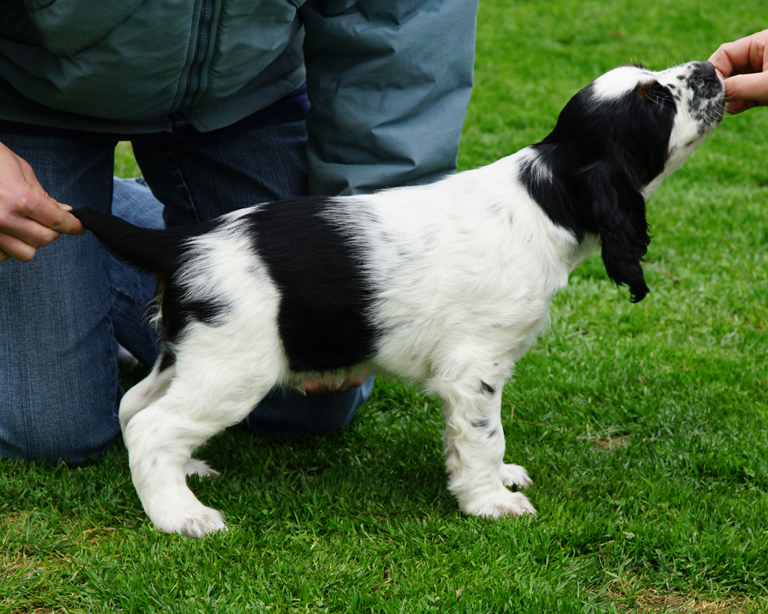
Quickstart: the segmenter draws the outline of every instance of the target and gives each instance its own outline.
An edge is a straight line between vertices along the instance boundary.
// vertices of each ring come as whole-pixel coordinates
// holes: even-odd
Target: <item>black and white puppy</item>
[[[628,286],[634,303],[648,294],[641,263],[649,242],[644,203],[660,182],[685,160],[722,118],[723,85],[710,63],[691,63],[655,73],[640,66],[622,66],[598,78],[570,100],[549,137],[489,166],[448,177],[432,185],[392,189],[365,196],[317,197],[253,206],[198,225],[162,231],[136,228],[114,217],[87,210],[74,212],[110,250],[135,266],[160,274],[155,320],[164,348],[150,375],[126,394],[119,410],[134,483],[146,513],[160,530],[198,537],[226,528],[220,513],[201,504],[186,485],[185,473],[214,474],[204,462],[190,458],[194,450],[217,432],[242,420],[274,386],[301,386],[306,376],[336,381],[353,372],[375,372],[417,383],[442,399],[449,488],[466,514],[495,517],[536,513],[524,494],[506,488],[531,484],[524,468],[503,462],[505,443],[500,414],[502,389],[516,363],[548,325],[551,297],[566,285],[570,272],[598,245],[611,280]]]

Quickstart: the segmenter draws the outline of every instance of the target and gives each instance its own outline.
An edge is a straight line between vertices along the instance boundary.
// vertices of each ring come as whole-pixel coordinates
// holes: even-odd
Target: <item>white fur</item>
[[[509,485],[527,487],[532,483],[523,467],[503,463],[505,443],[500,414],[502,389],[517,362],[549,323],[551,298],[567,284],[569,274],[599,242],[594,235],[579,243],[572,233],[553,223],[518,180],[520,164],[539,154],[528,148],[486,167],[458,174],[428,186],[399,188],[364,196],[340,198],[330,220],[352,236],[366,258],[366,274],[375,291],[374,320],[382,334],[371,363],[355,368],[418,383],[441,398],[446,426],[444,438],[450,489],[465,513],[489,517],[536,513],[524,494],[506,489]],[[159,363],[147,378],[124,396],[120,415],[134,483],[147,514],[159,529],[198,537],[226,528],[220,513],[202,505],[185,484],[185,473],[212,474],[208,466],[190,459],[192,452],[215,433],[242,420],[262,397],[275,385],[300,386],[307,374],[291,372],[277,327],[280,292],[238,226],[240,211],[215,231],[194,239],[195,257],[183,272],[188,293],[197,297],[217,297],[234,307],[216,327],[192,322],[174,347],[175,365],[161,372]],[[630,67],[617,70],[597,80],[598,97],[616,97],[646,78],[674,78],[674,73],[656,73]],[[671,137],[668,174],[696,146],[691,140],[700,126],[681,108]],[[330,379],[340,379],[344,373],[333,373]],[[537,171],[547,173],[544,160]]]

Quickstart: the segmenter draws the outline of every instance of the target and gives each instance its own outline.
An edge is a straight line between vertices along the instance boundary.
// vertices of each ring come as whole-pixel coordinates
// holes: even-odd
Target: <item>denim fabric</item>
[[[115,326],[115,336],[118,342],[143,364],[149,366],[153,364],[159,351],[159,347],[155,333],[147,324],[146,313],[147,304],[153,299],[156,283],[155,276],[137,272],[110,256],[108,264],[110,275],[115,293],[115,300],[110,314]],[[153,228],[163,228],[163,205],[155,199],[145,183],[134,180],[114,179],[112,202],[112,213],[138,226]]]
[[[116,339],[143,362],[152,363],[157,351],[154,337],[143,319],[144,306],[154,292],[154,280],[115,262],[89,232],[83,237],[63,237],[40,251],[30,263],[8,261],[0,267],[0,456],[81,463],[103,451],[118,435],[117,409],[122,393],[117,383]],[[71,206],[110,210],[132,222],[152,226],[186,224],[260,202],[296,197],[307,193],[303,151],[306,134],[301,121],[224,137],[134,143],[136,157],[153,193],[136,181],[112,180],[114,144],[42,136],[0,135],[0,141],[31,164],[44,188],[56,199]],[[293,391],[274,391],[255,409],[246,423],[256,431],[292,435],[332,432],[349,423],[372,389],[371,377],[363,387],[329,395],[305,396]]]
[[[114,295],[108,269],[107,253],[91,233],[77,237],[65,236],[39,251],[30,263],[22,263],[12,260],[0,264],[0,456],[80,463],[101,452],[118,434],[117,406],[122,394],[117,382],[116,346],[110,313]],[[30,163],[43,187],[57,200],[75,207],[89,206],[100,211],[109,211],[112,193],[113,147],[58,138],[0,135],[0,141]]]

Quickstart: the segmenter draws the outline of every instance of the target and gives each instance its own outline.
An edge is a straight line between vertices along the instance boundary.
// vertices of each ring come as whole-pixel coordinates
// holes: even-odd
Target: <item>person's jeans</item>
[[[117,382],[117,340],[143,362],[151,364],[158,350],[143,317],[144,305],[154,291],[154,281],[116,263],[90,232],[78,237],[64,236],[39,251],[30,263],[10,261],[0,264],[0,456],[76,464],[98,455],[113,442],[119,431],[117,411],[122,392]],[[146,141],[133,143],[136,159],[155,196],[137,182],[113,180],[114,143],[47,136],[0,134],[0,141],[30,163],[44,188],[61,203],[112,212],[142,225],[177,225],[213,218],[223,213],[260,202],[298,197],[307,193],[303,153],[306,136],[303,121],[243,133],[178,141]],[[371,377],[362,388],[320,396],[304,396],[296,392],[274,392],[255,409],[248,422],[258,431],[290,435],[331,432],[349,423],[373,386]]]

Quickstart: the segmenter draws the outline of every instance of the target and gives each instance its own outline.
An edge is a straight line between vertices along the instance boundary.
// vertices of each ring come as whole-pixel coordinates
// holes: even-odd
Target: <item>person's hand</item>
[[[62,234],[82,234],[86,231],[79,220],[69,213],[71,207],[59,203],[48,195],[38,181],[30,165],[0,142],[0,262],[13,258],[25,262],[33,258],[37,249],[50,243]]]
[[[726,107],[729,113],[736,114],[753,107],[768,105],[768,29],[733,42],[721,45],[709,60],[725,80],[725,93]]]

